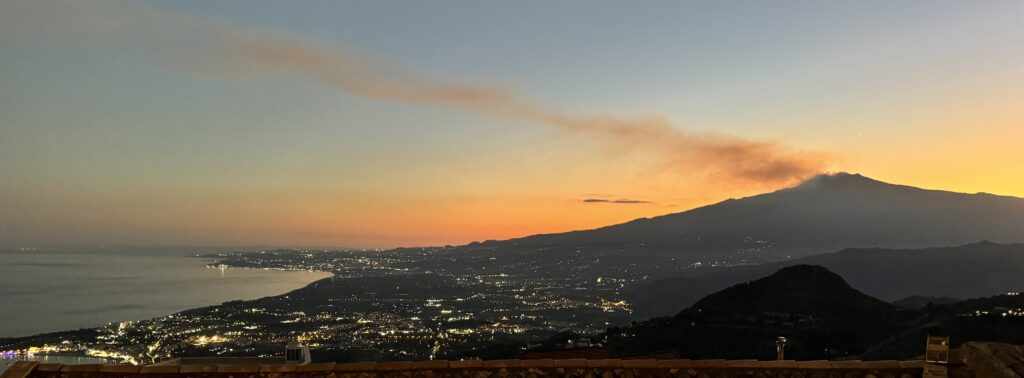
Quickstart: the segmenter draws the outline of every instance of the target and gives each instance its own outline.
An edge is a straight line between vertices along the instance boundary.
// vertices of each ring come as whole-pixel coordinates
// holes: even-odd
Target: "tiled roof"
[[[524,352],[524,359],[571,359],[575,358],[590,359],[606,359],[611,358],[611,352],[606,348],[573,348],[569,349],[541,350],[528,350]]]
[[[630,360],[637,359],[656,359],[660,360],[679,359],[680,357],[676,352],[665,352],[624,355],[613,355],[608,348],[594,347],[585,347],[583,348],[552,349],[544,350],[528,350],[524,352],[523,359],[614,359]]]

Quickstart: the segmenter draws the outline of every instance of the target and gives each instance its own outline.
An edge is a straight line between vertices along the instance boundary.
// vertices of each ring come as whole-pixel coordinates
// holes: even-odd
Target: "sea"
[[[16,362],[18,361],[27,360],[38,361],[42,363],[56,363],[68,365],[79,364],[105,364],[113,362],[105,359],[83,356],[67,356],[63,355],[49,356],[33,356],[31,357],[0,355],[0,373],[1,373]]]
[[[0,251],[0,338],[95,327],[115,322],[147,319],[172,314],[183,310],[222,303],[226,301],[252,299],[282,294],[331,275],[321,272],[207,267],[212,260],[195,256],[218,251],[207,249],[171,248],[161,249],[106,248],[86,248],[82,249]]]

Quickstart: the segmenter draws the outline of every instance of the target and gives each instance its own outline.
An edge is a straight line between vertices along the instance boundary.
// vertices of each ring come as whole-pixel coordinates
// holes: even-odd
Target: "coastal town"
[[[598,334],[611,325],[626,324],[631,310],[620,291],[628,284],[642,277],[639,272],[619,271],[589,272],[582,256],[575,260],[560,260],[546,266],[519,261],[506,263],[485,254],[454,254],[441,250],[424,249],[412,251],[312,251],[284,250],[208,255],[211,269],[243,268],[252,269],[315,270],[331,272],[334,276],[281,296],[195,309],[148,320],[117,322],[99,328],[20,338],[17,345],[0,345],[0,350],[12,349],[12,353],[78,353],[133,362],[151,362],[172,356],[205,355],[257,355],[277,353],[281,344],[296,339],[315,348],[342,350],[346,353],[371,353],[382,359],[429,359],[465,353],[491,345],[541,339],[559,332],[570,331],[582,334]]]

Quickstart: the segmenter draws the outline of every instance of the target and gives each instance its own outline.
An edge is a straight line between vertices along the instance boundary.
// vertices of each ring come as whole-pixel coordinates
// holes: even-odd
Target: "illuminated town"
[[[280,345],[294,339],[318,349],[371,353],[382,359],[428,359],[457,356],[490,345],[537,340],[565,330],[589,335],[603,332],[608,326],[626,323],[632,310],[620,290],[645,274],[639,270],[590,269],[583,254],[574,259],[554,259],[548,264],[480,253],[465,254],[441,248],[385,251],[265,251],[257,253],[228,253],[211,256],[210,269],[240,268],[327,271],[335,276],[285,295],[191,310],[150,320],[115,323],[96,329],[43,335],[0,346],[0,350],[12,349],[11,353],[77,353],[132,362],[153,362],[173,356],[206,355],[269,355],[279,352]]]
[[[514,347],[520,350],[542,344],[554,336],[569,334],[603,344],[609,327],[621,327],[636,319],[627,291],[652,280],[659,270],[664,273],[674,260],[666,260],[655,253],[623,259],[620,250],[596,248],[555,251],[542,248],[510,250],[476,244],[471,246],[364,251],[275,250],[252,252],[228,252],[194,257],[208,262],[208,269],[247,269],[312,270],[330,272],[333,276],[286,294],[247,301],[233,301],[147,320],[112,323],[103,327],[0,340],[0,349],[6,356],[80,355],[134,363],[148,363],[187,356],[271,356],[280,353],[280,346],[294,340],[310,346],[320,358],[331,360],[408,360],[453,359],[486,356],[489,349]],[[995,302],[986,302],[957,313],[961,319],[1024,319],[1018,292],[1008,292]],[[763,259],[764,249],[742,248],[713,260],[680,261],[672,271],[712,266],[736,266]]]

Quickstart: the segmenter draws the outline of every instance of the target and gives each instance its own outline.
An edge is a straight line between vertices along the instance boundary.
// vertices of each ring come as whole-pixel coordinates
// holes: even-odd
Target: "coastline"
[[[214,259],[187,253],[142,256],[154,259],[150,268],[137,271],[127,271],[104,261],[87,266],[74,260],[103,259],[109,256],[96,256],[86,253],[57,253],[49,259],[72,260],[47,271],[36,269],[43,264],[18,258],[24,254],[3,256],[10,260],[7,268],[22,277],[4,277],[15,284],[8,283],[0,292],[12,306],[0,313],[6,318],[8,332],[0,333],[0,341],[44,337],[48,335],[72,333],[90,329],[97,329],[126,322],[144,321],[234,301],[257,299],[276,296],[300,289],[334,275],[329,272],[298,269],[265,268],[220,264]],[[95,270],[87,275],[62,280],[63,275],[89,269]],[[55,298],[35,296],[36,292],[59,292]],[[59,302],[61,306],[32,306],[43,302]],[[85,289],[94,279],[101,287]],[[171,300],[153,300],[154,296],[171,297]],[[67,289],[63,291],[51,290],[50,286]],[[36,285],[36,280],[45,284],[55,283],[49,286]],[[220,270],[220,274],[210,274],[211,270]],[[64,321],[69,315],[76,319]],[[9,348],[0,347],[0,353]]]
[[[54,354],[52,355],[42,355],[29,357],[27,356],[6,356],[0,357],[0,374],[2,372],[18,361],[37,361],[43,363],[57,363],[66,365],[83,364],[94,364],[99,363],[104,364],[116,362],[112,359],[92,357],[82,354]]]
[[[187,308],[158,316],[142,319],[113,321],[100,326],[45,332],[24,336],[0,337],[0,351],[3,355],[0,365],[0,373],[16,361],[22,360],[51,361],[64,364],[127,363],[136,364],[140,362],[131,356],[86,348],[64,341],[77,338],[85,334],[97,333],[106,328],[173,317],[179,314],[197,311],[223,305],[231,302],[255,300],[286,295],[292,292],[300,290],[334,276],[332,272],[296,269],[261,267],[231,266],[214,261],[204,266],[208,269],[217,269],[223,271],[269,271],[314,273],[321,276],[301,286],[292,288],[286,291],[253,298],[241,298],[229,299],[219,303]],[[19,348],[9,348],[2,344],[10,345],[14,344],[31,345]],[[184,256],[190,258],[200,256]]]

